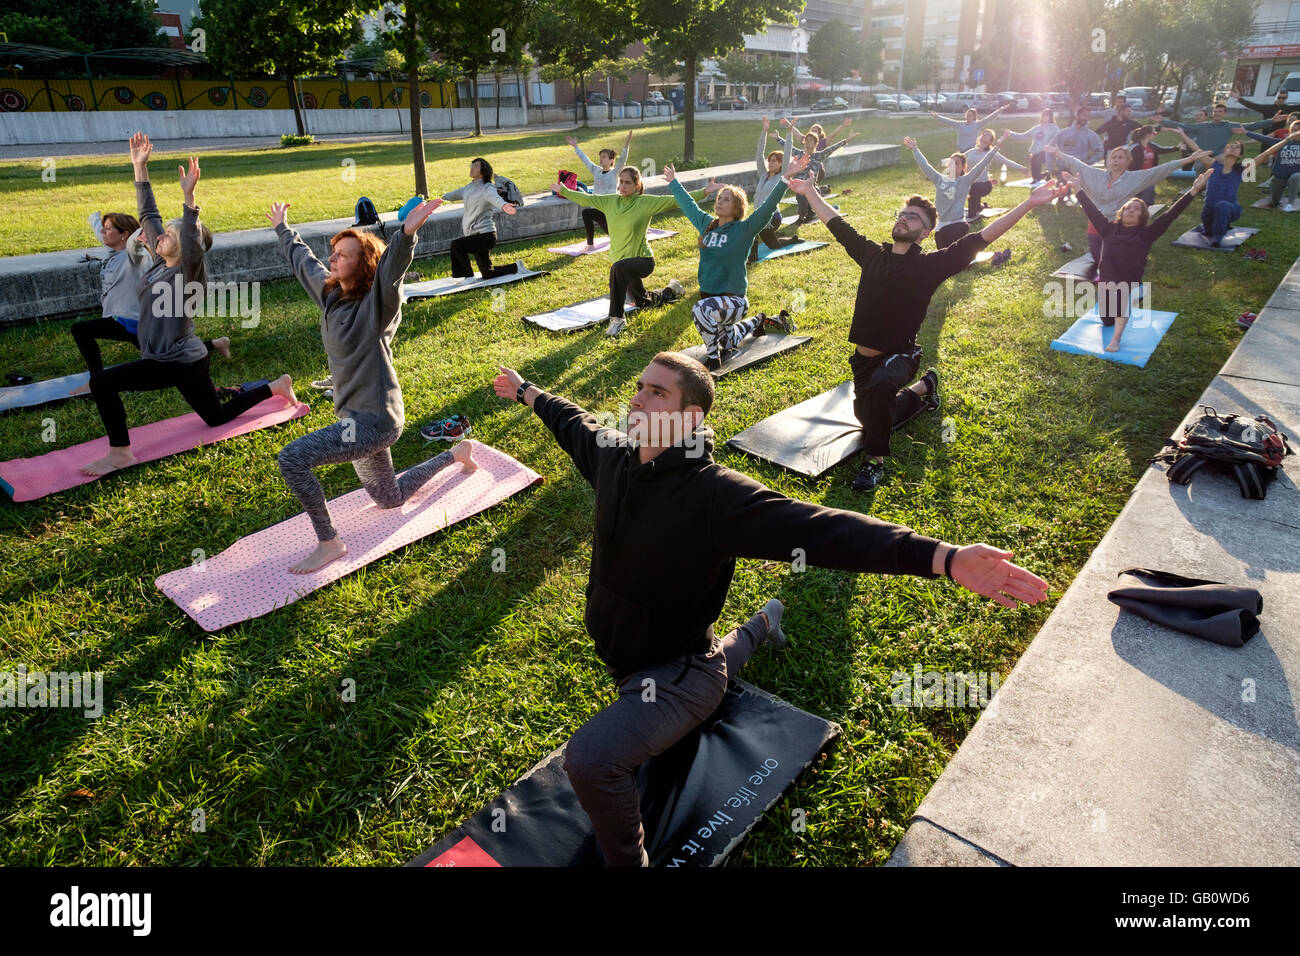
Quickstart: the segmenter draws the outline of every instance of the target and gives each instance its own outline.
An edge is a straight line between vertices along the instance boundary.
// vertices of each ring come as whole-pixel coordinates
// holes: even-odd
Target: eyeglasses
[[[907,209],[903,209],[896,213],[896,219],[905,219],[910,221],[914,221],[924,226],[928,224],[926,218],[922,215]]]

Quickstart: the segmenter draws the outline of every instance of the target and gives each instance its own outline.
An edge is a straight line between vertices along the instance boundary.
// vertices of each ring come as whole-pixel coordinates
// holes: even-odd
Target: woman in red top
[[[1162,146],[1151,141],[1160,130],[1156,126],[1146,125],[1133,131],[1130,138],[1133,144],[1130,149],[1132,160],[1129,170],[1143,170],[1153,168],[1161,162],[1160,158],[1162,154],[1180,152],[1180,146]],[[1152,186],[1137,193],[1137,197],[1143,200],[1148,206],[1154,204],[1156,187]]]

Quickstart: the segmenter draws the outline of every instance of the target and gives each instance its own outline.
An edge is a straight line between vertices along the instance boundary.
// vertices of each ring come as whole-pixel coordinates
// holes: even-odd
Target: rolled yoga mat
[[[204,562],[161,575],[155,582],[158,588],[208,632],[261,616],[289,604],[391,552],[493,506],[543,478],[508,455],[477,442],[471,442],[479,469],[468,474],[455,462],[438,473],[400,508],[381,509],[362,488],[329,501],[331,519],[349,550],[344,556],[310,574],[291,574],[287,569],[315,548],[318,539],[305,512],[243,538]]]
[[[720,707],[695,730],[641,767],[637,775],[647,852],[651,865],[673,868],[718,865],[842,732],[838,725],[805,712],[745,682],[732,679]],[[604,865],[588,817],[582,809],[563,769],[563,746],[546,757],[499,796],[407,865],[420,867],[511,866],[596,867]]]
[[[195,412],[130,429],[131,450],[137,460],[136,466],[257,430],[273,426],[308,414],[310,408],[305,404],[289,405],[283,398],[272,396],[224,425],[215,428],[207,426]],[[17,502],[32,500],[98,480],[79,471],[80,467],[105,456],[110,448],[106,437],[31,458],[0,462],[0,485]]]

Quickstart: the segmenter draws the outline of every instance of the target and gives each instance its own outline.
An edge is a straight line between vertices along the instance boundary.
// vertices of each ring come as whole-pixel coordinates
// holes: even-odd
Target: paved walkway
[[[1122,512],[920,806],[888,865],[1294,866],[1300,855],[1300,494],[1291,478],[1300,477],[1300,458],[1286,460],[1291,476],[1270,485],[1265,501],[1243,499],[1232,479],[1216,475],[1197,476],[1188,487],[1169,483],[1161,466],[1148,468]],[[1200,401],[1223,413],[1266,414],[1300,447],[1300,261],[1296,263]],[[1105,600],[1120,570],[1139,566],[1257,588],[1264,598],[1260,632],[1239,649],[1221,647],[1145,621]]]

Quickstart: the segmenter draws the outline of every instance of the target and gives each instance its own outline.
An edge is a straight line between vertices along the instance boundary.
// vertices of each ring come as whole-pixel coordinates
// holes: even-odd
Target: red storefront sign
[[[1300,44],[1283,44],[1281,45],[1259,45],[1247,47],[1242,50],[1240,57],[1279,57],[1300,55]]]

